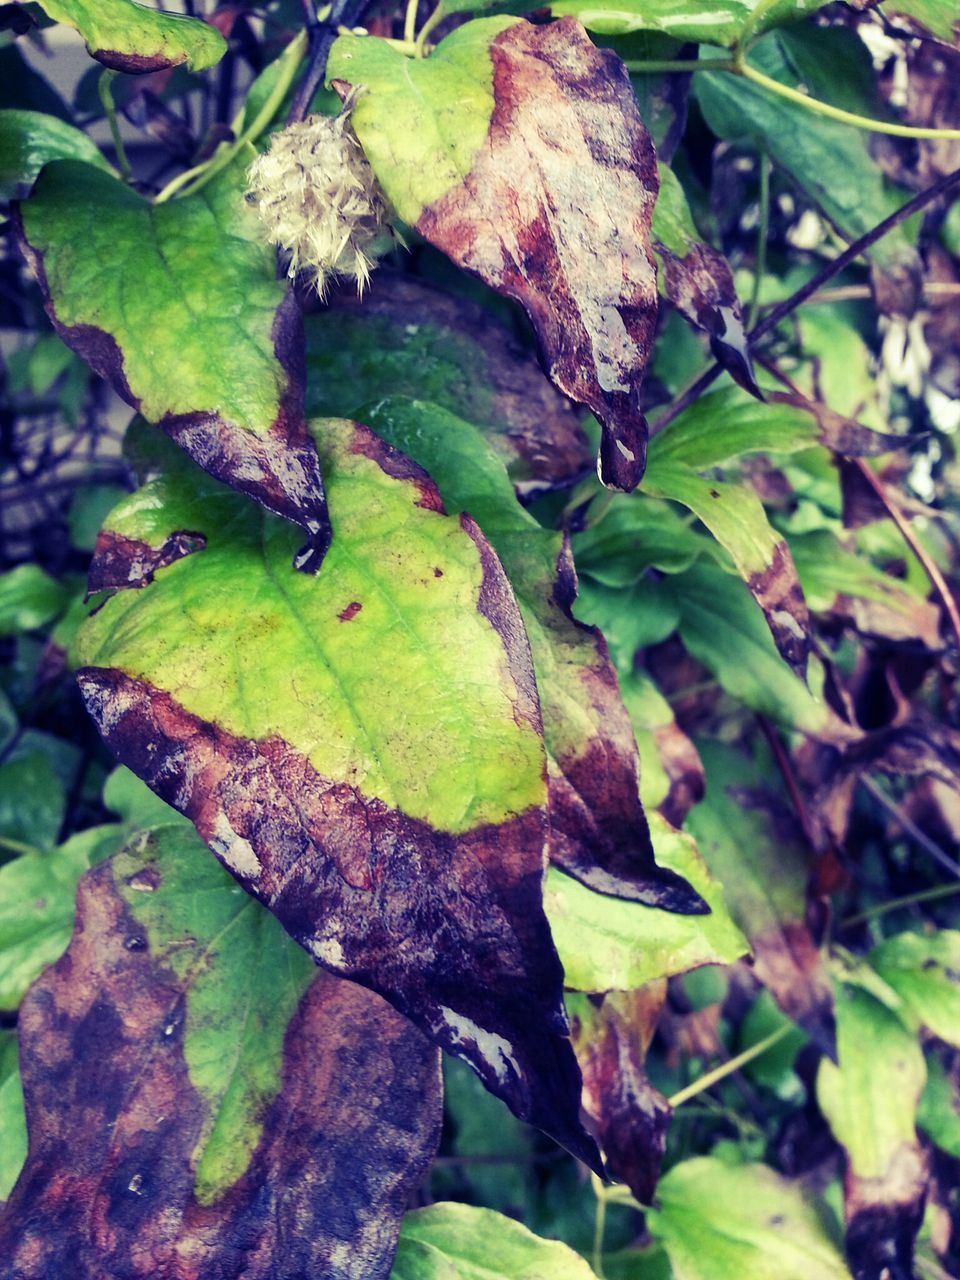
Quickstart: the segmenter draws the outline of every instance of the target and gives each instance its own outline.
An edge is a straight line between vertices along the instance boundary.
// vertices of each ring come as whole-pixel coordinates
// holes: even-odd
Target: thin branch
[[[670,1097],[668,1101],[669,1106],[675,1109],[691,1098],[698,1095],[740,1069],[744,1065],[765,1053],[794,1029],[793,1023],[787,1023],[761,1040],[702,1076]]]
[[[840,923],[843,928],[852,927],[894,911],[955,895],[960,892],[960,882],[944,885],[940,885],[892,899],[861,911],[845,918]]]
[[[960,880],[960,865],[947,854],[924,832],[913,821],[868,775],[862,775],[859,780],[861,784],[886,810],[896,821],[903,831],[913,839],[915,843],[924,849],[942,868]]]

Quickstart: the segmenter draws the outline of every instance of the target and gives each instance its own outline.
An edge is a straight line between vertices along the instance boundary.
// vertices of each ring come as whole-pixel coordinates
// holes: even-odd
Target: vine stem
[[[5,836],[0,836],[0,848],[19,856],[32,855],[41,855],[41,851],[37,848],[24,842]]]
[[[602,1259],[606,1220],[606,1209],[608,1197],[608,1190],[600,1179],[595,1173],[591,1173],[591,1181],[595,1196],[595,1218],[591,1265],[599,1280],[604,1280],[604,1275]]]
[[[441,0],[426,20],[417,37],[416,41],[417,57],[423,58],[425,51],[427,38],[443,19],[445,15],[444,11],[443,0]]]
[[[699,60],[694,59],[684,60],[680,59],[652,60],[625,60],[624,65],[630,73],[640,74],[690,73],[706,70],[719,70],[732,72],[736,70],[734,59]]]
[[[752,292],[746,324],[746,329],[751,330],[755,324],[760,310],[760,291],[766,272],[767,244],[769,233],[771,160],[765,148],[760,154],[759,181],[759,217]]]
[[[937,886],[892,899],[845,918],[841,922],[842,927],[852,927],[896,910],[948,897],[960,892],[960,882]]]
[[[729,1059],[668,1098],[668,1105],[674,1109],[703,1092],[769,1050],[787,1036],[795,1028],[791,1022],[781,1027],[734,1057]]]
[[[98,95],[107,117],[120,173],[125,182],[129,182],[132,176],[132,172],[121,135],[112,89],[112,85],[118,73],[109,69],[104,69],[97,81]]]
[[[867,233],[851,243],[844,251],[828,262],[788,298],[774,305],[746,336],[751,345],[776,327],[779,322],[814,295],[831,279],[858,258],[863,252],[912,215],[960,184],[960,169],[956,169],[913,197]],[[655,435],[663,429],[700,396],[721,375],[722,367],[715,362],[679,395],[651,425],[651,434]]]
[[[234,142],[217,151],[211,159],[174,177],[155,198],[154,204],[162,204],[179,192],[184,195],[193,194],[204,186],[218,173],[223,170],[246,145],[259,137],[269,124],[290,88],[307,47],[306,31],[301,31],[288,46],[281,57],[283,63],[272,91],[252,122]]]

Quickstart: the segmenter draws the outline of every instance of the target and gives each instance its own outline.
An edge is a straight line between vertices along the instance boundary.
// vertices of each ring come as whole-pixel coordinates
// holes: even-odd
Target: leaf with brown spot
[[[569,481],[590,465],[590,447],[575,406],[552,386],[521,339],[481,304],[448,295],[424,281],[380,269],[361,301],[353,288],[334,295],[328,308],[307,316],[308,411],[315,414],[353,416],[359,402],[401,395],[432,402],[458,415],[480,429],[505,465],[518,491],[525,494]]]
[[[374,1280],[388,1277],[405,1204],[432,1157],[440,1134],[439,1054],[411,1024],[370,991],[318,971],[266,911],[236,888],[185,826],[160,827],[85,876],[79,887],[76,926],[68,951],[32,988],[21,1011],[20,1034],[29,1146],[23,1170],[0,1217],[0,1253],[18,1280],[101,1280],[106,1275],[148,1280],[214,1280],[222,1276],[291,1280],[314,1273],[332,1280]]]
[[[612,1176],[626,1183],[640,1203],[651,1204],[659,1175],[671,1110],[666,1100],[647,1079],[644,1063],[666,996],[667,984],[665,978],[632,992],[612,993],[598,998],[581,995],[567,996],[567,1007],[572,1019],[573,1038],[584,1081],[583,1105],[597,1129],[598,1139]]]
[[[107,521],[108,532],[158,549],[179,529],[203,532],[205,546],[156,571],[138,590],[120,590],[91,614],[79,633],[80,684],[90,711],[114,754],[192,822],[211,849],[321,965],[379,992],[449,1051],[463,1056],[518,1115],[543,1128],[590,1163],[596,1150],[579,1123],[580,1082],[562,1008],[562,973],[541,903],[546,854],[546,763],[533,669],[522,619],[499,561],[473,520],[445,515],[437,488],[419,466],[354,422],[327,419],[314,424],[337,532],[318,575],[296,574],[289,565],[297,531],[207,477],[183,458],[118,507]]]
[[[107,67],[130,74],[144,74],[179,65],[198,71],[216,65],[227,51],[227,43],[214,25],[179,13],[168,14],[129,0],[38,0],[39,6],[51,19],[74,28],[84,40],[90,55]]]
[[[756,976],[769,990],[785,1013],[810,1032],[829,1053],[833,1044],[833,995],[822,952],[806,923],[808,881],[813,863],[813,851],[806,848],[785,799],[775,791],[771,779],[776,767],[769,761],[764,769],[735,748],[700,739],[696,744],[706,771],[706,798],[689,813],[688,824],[711,870],[722,882],[731,914],[749,938],[754,954]]]
[[[366,89],[351,118],[367,157],[399,216],[457,264],[524,306],[536,332],[545,369],[561,391],[591,410],[603,426],[599,465],[603,482],[629,491],[640,481],[645,465],[647,425],[640,408],[640,389],[652,348],[658,297],[649,233],[658,181],[653,145],[638,113],[628,73],[613,51],[595,49],[580,24],[569,17],[542,27],[503,17],[473,21],[452,32],[427,59],[412,61],[377,40],[343,35],[331,51],[328,76]]]
[[[66,160],[47,165],[18,214],[20,244],[41,288],[49,317],[63,340],[148,420],[160,426],[207,472],[303,527],[311,540],[299,561],[314,568],[330,536],[319,460],[305,422],[302,318],[287,284],[277,280],[274,251],[262,240],[256,218],[243,196],[252,147],[196,194],[161,204],[151,203],[109,174],[82,162]],[[158,547],[154,567],[168,554]]]

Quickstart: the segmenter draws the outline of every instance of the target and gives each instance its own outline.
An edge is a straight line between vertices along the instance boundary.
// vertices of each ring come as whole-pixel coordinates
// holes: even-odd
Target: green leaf
[[[955,1158],[960,1158],[960,1099],[957,1088],[955,1072],[947,1073],[937,1053],[927,1052],[926,1057],[927,1079],[917,1112],[917,1125],[932,1143]]]
[[[822,6],[825,0],[776,0],[766,3],[761,0],[731,0],[720,7],[707,5],[700,0],[589,0],[553,0],[548,7],[554,16],[573,15],[589,30],[606,35],[618,35],[640,30],[657,31],[681,40],[733,47],[748,29],[755,35],[778,24],[793,22]]]
[[[27,1151],[27,1132],[22,1089],[18,1064],[18,1050],[16,1032],[9,1030],[0,1030],[0,1208],[9,1195],[23,1165]]]
[[[499,554],[518,598],[530,641],[543,714],[544,734],[549,759],[550,859],[594,888],[677,910],[696,909],[696,899],[680,881],[655,866],[638,793],[636,743],[601,635],[574,622],[570,615],[577,582],[563,535],[543,529],[518,503],[504,466],[478,431],[435,405],[393,398],[357,412],[393,445],[407,452],[433,475],[448,508],[473,514]]]
[[[659,815],[649,814],[657,860],[689,881],[708,903],[712,914],[702,917],[682,916],[597,894],[554,868],[548,872],[545,903],[554,938],[563,963],[567,987],[582,991],[632,990],[649,982],[708,964],[734,962],[748,951],[750,947],[728,913],[720,883],[713,877],[691,838],[673,830]]]
[[[0,868],[0,1010],[15,1010],[29,987],[47,966],[55,962],[67,947],[72,932],[76,886],[81,876],[92,865],[117,848],[124,828],[116,825],[102,825],[76,835],[52,851],[26,854]]]
[[[428,401],[467,421],[482,432],[522,492],[566,480],[590,464],[590,448],[573,405],[550,385],[531,353],[487,308],[463,298],[454,298],[417,279],[379,271],[370,292],[362,301],[345,292],[330,306],[306,318],[308,365],[307,406],[312,415],[353,416],[359,404],[398,395]]]
[[[227,50],[227,42],[213,25],[185,16],[160,12],[129,0],[37,0],[49,18],[75,28],[84,40],[91,55],[107,67],[133,74],[143,74],[184,63],[192,70],[198,71],[215,65]]]
[[[883,980],[901,997],[909,1017],[917,1027],[923,1026],[940,1039],[956,1047],[960,1047],[960,931],[943,929],[928,935],[917,933],[904,933],[888,938],[870,953],[869,961]]]
[[[7,1258],[30,1257],[30,1272],[133,1274],[144,1255],[158,1272],[235,1269],[238,1239],[257,1240],[245,1253],[244,1269],[251,1278],[290,1280],[307,1272],[337,1279],[386,1278],[405,1200],[422,1177],[436,1144],[440,1121],[438,1056],[414,1028],[375,995],[317,970],[269,913],[235,886],[184,823],[156,829],[84,877],[77,895],[77,927],[66,956],[33,987],[19,1014],[31,1142],[25,1168],[0,1221],[0,1247]],[[105,1247],[99,1224],[109,1204],[111,1239]],[[69,1063],[70,1087],[64,1088],[64,1064]]]
[[[595,49],[574,19],[538,26],[505,17],[467,22],[442,41],[428,59],[409,60],[377,39],[342,37],[333,48],[327,75],[364,88],[351,119],[371,166],[399,215],[433,246],[503,296],[522,303],[534,328],[546,372],[561,391],[590,410],[601,424],[600,471],[605,483],[629,492],[643,473],[648,424],[640,410],[640,388],[653,345],[657,300],[649,231],[658,179],[653,145],[638,112],[627,72],[612,51]],[[589,266],[598,259],[611,265],[601,272]]]
[[[391,1280],[507,1280],[537,1280],[549,1276],[551,1280],[593,1280],[594,1273],[574,1251],[564,1244],[539,1238],[522,1225],[491,1210],[462,1204],[441,1202],[407,1214],[404,1218]]]
[[[252,148],[195,195],[155,205],[98,168],[71,160],[49,163],[20,212],[23,246],[46,298],[48,312],[60,337],[150,421],[159,425],[211,473],[321,537],[327,523],[319,467],[304,421],[299,308],[276,272],[274,251],[261,239],[256,215],[242,199]]]
[[[716,1158],[702,1157],[684,1161],[671,1169],[658,1185],[658,1210],[647,1214],[649,1231],[668,1250],[674,1280],[775,1280],[800,1276],[808,1280],[851,1280],[842,1255],[824,1227],[821,1214],[804,1196],[799,1186],[761,1164],[728,1165]]]
[[[46,752],[35,748],[21,736],[14,750],[0,767],[0,836],[34,848],[52,848],[59,833],[66,807],[66,787]]]
[[[726,565],[726,558],[713,539],[696,527],[691,515],[679,512],[674,505],[645,496],[609,494],[594,502],[586,513],[587,527],[571,537],[578,572],[606,587],[617,589],[636,584],[650,567],[666,574],[676,574],[689,568],[699,557],[718,558]]]
[[[894,0],[888,9],[895,24],[897,16],[904,15],[915,20],[940,39],[953,48],[956,44],[956,31],[958,16],[952,0]]]
[[[577,1120],[579,1086],[572,1051],[560,1031],[561,974],[540,900],[545,847],[545,759],[533,673],[520,615],[499,562],[473,521],[446,516],[433,483],[416,465],[353,422],[329,419],[316,424],[317,443],[327,466],[336,536],[318,575],[305,575],[289,567],[297,532],[181,461],[117,508],[101,538],[92,573],[101,586],[127,585],[92,614],[78,637],[81,688],[109,747],[163,798],[191,818],[207,843],[250,892],[260,897],[321,964],[378,990],[446,1048],[467,1058],[499,1097],[590,1159],[593,1151]]]
[[[59,615],[66,606],[68,595],[64,587],[34,563],[21,565],[0,575],[0,636],[16,635],[42,628]]]
[[[76,159],[108,170],[109,166],[96,145],[86,134],[54,116],[37,111],[21,109],[0,110],[0,199],[10,199],[23,195],[32,184],[45,164],[55,159]]]
[[[757,401],[737,388],[728,388],[702,396],[657,435],[651,449],[651,463],[680,464],[699,470],[720,466],[743,456],[758,453],[791,453],[807,449],[819,442],[820,434],[817,422],[811,414],[789,405]]]
[[[735,748],[702,739],[696,743],[706,774],[706,798],[690,812],[687,824],[713,874],[722,882],[732,917],[748,937],[754,954],[756,976],[766,985],[788,1017],[805,1027],[824,1045],[832,1042],[832,993],[823,958],[806,925],[807,888],[814,852],[806,847],[785,798],[773,784],[774,763],[753,761]]]

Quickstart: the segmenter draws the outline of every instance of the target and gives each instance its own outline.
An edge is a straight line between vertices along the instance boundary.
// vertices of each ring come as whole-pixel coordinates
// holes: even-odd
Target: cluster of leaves
[[[71,462],[104,413],[134,410],[107,487],[93,463],[73,473],[69,537],[0,577],[0,945],[0,1275],[439,1280],[825,1278],[943,1276],[960,1262],[960,929],[953,929],[960,823],[956,503],[949,498],[960,369],[957,103],[931,67],[960,67],[950,5],[902,0],[886,12],[800,0],[706,8],[700,0],[563,0],[544,6],[442,0],[432,13],[379,11],[341,0],[304,29],[302,5],[238,3],[178,16],[123,0],[0,5],[0,190],[24,270],[13,282],[26,337],[5,372],[11,397],[3,463],[21,489],[36,477],[18,454],[17,422],[54,415],[40,462]],[[251,165],[287,120],[338,115],[394,227],[366,297],[288,279],[246,193]],[[33,68],[35,49],[73,27],[97,63],[71,109]],[[303,221],[302,188],[291,178],[275,226]]]

